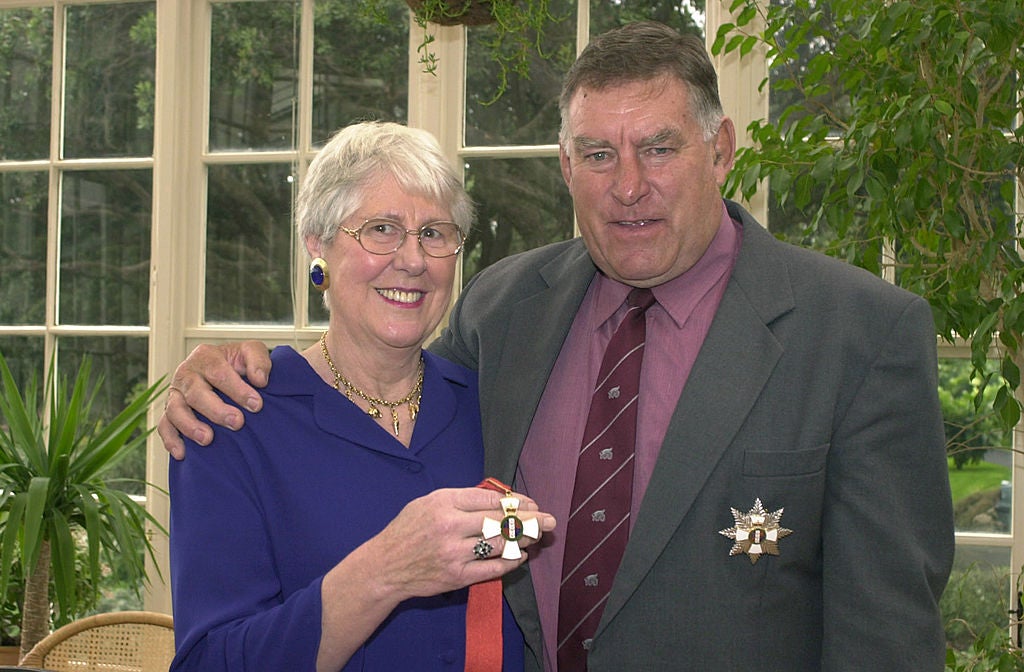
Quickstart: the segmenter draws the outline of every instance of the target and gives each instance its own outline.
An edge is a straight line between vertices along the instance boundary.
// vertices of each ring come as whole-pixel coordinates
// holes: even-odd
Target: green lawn
[[[1010,480],[1011,470],[1007,467],[985,462],[977,463],[966,466],[960,470],[954,469],[953,460],[949,460],[949,474],[953,501],[956,502],[966,496],[976,492],[997,488],[1003,480]]]

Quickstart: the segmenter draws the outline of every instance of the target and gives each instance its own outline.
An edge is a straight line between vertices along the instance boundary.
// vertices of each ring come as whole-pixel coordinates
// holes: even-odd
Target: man
[[[926,302],[857,268],[778,242],[743,209],[719,196],[736,151],[733,123],[722,114],[715,73],[701,42],[654,23],[637,23],[605,33],[590,44],[567,75],[561,98],[560,161],[583,237],[510,257],[478,274],[459,297],[446,331],[430,349],[478,371],[488,474],[509,481],[561,521],[569,518],[577,460],[603,351],[629,307],[621,305],[632,288],[652,288],[655,302],[647,311],[627,543],[595,631],[586,634],[580,655],[591,672],[633,670],[921,671],[943,669],[944,639],[938,604],[954,555],[952,513],[937,389],[934,329]],[[559,527],[526,566],[506,576],[505,593],[527,639],[527,669],[569,670],[559,619],[566,531]],[[262,381],[267,365],[260,347],[199,348],[179,369],[161,433],[170,450],[181,456],[181,442],[170,422],[202,443],[207,433],[183,402],[236,425],[240,419],[212,400],[204,374],[241,402],[258,398],[233,371]]]

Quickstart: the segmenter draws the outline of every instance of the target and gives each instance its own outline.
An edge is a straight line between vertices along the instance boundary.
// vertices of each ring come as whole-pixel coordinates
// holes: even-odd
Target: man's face
[[[722,205],[720,189],[733,162],[735,138],[731,120],[724,119],[713,139],[707,140],[692,110],[688,87],[674,77],[664,76],[652,80],[632,82],[599,90],[582,88],[576,92],[568,109],[568,145],[560,148],[561,169],[572,197],[581,232],[593,260],[607,276],[633,286],[650,287],[669,281],[689,269],[705,252],[721,223]]]

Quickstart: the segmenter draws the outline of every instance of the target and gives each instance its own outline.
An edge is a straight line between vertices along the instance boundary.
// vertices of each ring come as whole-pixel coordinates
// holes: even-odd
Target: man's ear
[[[735,160],[736,144],[735,128],[732,120],[724,116],[713,140],[715,174],[719,184],[724,184],[727,174],[732,168]]]
[[[564,147],[560,143],[559,148],[559,154],[560,166],[563,178],[567,186],[571,187],[571,182],[572,168],[569,156]]]

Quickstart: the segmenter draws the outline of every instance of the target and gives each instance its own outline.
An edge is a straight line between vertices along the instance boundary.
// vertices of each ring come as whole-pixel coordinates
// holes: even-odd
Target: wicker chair
[[[36,644],[20,663],[24,666],[34,666],[57,672],[167,672],[174,654],[173,620],[170,615],[143,611],[124,611],[96,615],[80,619],[58,629]]]

